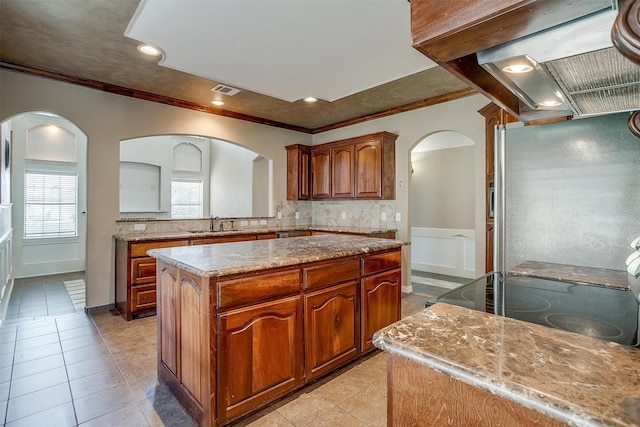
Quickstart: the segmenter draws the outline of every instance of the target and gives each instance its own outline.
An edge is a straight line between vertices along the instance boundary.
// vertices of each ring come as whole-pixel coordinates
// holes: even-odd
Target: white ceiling
[[[124,34],[130,38],[157,46],[164,51],[163,66],[224,83],[235,88],[249,90],[291,102],[310,96],[331,101],[434,67],[434,63],[411,47],[410,24],[410,3],[403,0],[143,0]]]

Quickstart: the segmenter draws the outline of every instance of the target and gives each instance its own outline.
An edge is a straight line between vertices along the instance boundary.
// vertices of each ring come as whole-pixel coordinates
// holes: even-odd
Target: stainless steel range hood
[[[521,117],[526,120],[528,110],[536,110],[536,118],[567,116],[587,116],[635,110],[640,109],[640,67],[620,54],[611,42],[611,29],[618,12],[614,6],[608,9],[548,30],[488,49],[477,53],[478,63],[522,100]],[[506,67],[515,65],[512,69]]]

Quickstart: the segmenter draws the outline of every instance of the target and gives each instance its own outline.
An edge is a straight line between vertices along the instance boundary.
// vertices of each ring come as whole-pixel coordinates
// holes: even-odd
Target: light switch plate
[[[256,220],[251,220],[251,224],[252,226],[256,226],[258,225],[258,221]]]
[[[299,219],[300,217],[300,216],[299,212],[295,212],[295,219]]]
[[[346,212],[342,212],[341,215],[341,219],[346,219]]]
[[[399,212],[397,212],[395,216],[395,221],[397,222],[401,222],[401,213]]]
[[[144,231],[146,229],[146,225],[144,224],[134,224],[134,230],[137,231]]]
[[[381,215],[381,219],[382,221],[386,221],[387,217],[386,213],[384,212],[382,212]]]
[[[267,225],[267,220],[260,220],[260,225]]]
[[[279,211],[277,214],[277,219],[282,219],[282,212]]]
[[[241,220],[241,226],[248,226],[248,221],[244,220]]]

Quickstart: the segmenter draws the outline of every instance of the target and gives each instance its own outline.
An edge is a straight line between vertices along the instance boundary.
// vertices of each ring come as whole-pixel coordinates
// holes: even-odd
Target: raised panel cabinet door
[[[353,157],[354,149],[353,145],[345,145],[347,146],[336,147],[331,149],[331,160],[332,198],[353,198],[354,194],[354,187],[353,183],[354,171],[354,159]]]
[[[218,376],[219,380],[217,388],[218,416],[219,423],[227,422],[263,405],[297,388],[303,380],[301,299],[299,295],[230,311],[218,315]]]
[[[388,272],[379,274],[362,279],[361,303],[362,313],[362,322],[361,329],[362,333],[361,344],[361,351],[365,351],[373,349],[372,336],[378,330],[399,320],[401,313],[401,274],[400,270],[395,270]]]
[[[159,273],[157,284],[159,332],[158,364],[163,363],[177,378],[178,372],[177,367],[178,363],[177,350],[178,335],[176,318],[178,288],[177,275],[175,269],[160,265],[158,269]]]
[[[357,356],[358,352],[359,317],[357,295],[357,281],[352,281],[304,296],[305,336],[306,382],[321,375]]]
[[[323,149],[321,150],[313,150],[311,154],[311,195],[312,199],[326,199],[331,197],[331,174],[330,149]]]
[[[149,283],[155,282],[156,276],[156,262],[155,258],[151,257],[140,257],[131,259],[131,284],[134,285]]]
[[[184,386],[199,403],[203,403],[202,386],[202,381],[206,381],[202,365],[202,331],[201,312],[204,308],[201,296],[202,292],[197,283],[190,279],[182,279],[180,286],[180,349],[181,382]]]
[[[382,198],[382,161],[381,144],[379,140],[372,140],[356,144],[355,149],[355,198]]]

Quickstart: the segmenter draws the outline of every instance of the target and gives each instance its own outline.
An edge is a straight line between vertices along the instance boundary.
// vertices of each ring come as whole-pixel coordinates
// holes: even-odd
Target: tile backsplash
[[[234,220],[234,228],[239,229],[274,228],[317,225],[322,226],[342,226],[372,228],[397,228],[396,217],[396,200],[370,201],[274,201],[274,217],[238,218],[222,218],[215,221],[216,231],[220,221],[225,221],[225,228],[230,226],[229,221]],[[116,222],[116,234],[143,233],[163,233],[193,231],[209,231],[210,219],[164,219],[158,220],[141,218],[137,219],[128,218]]]

